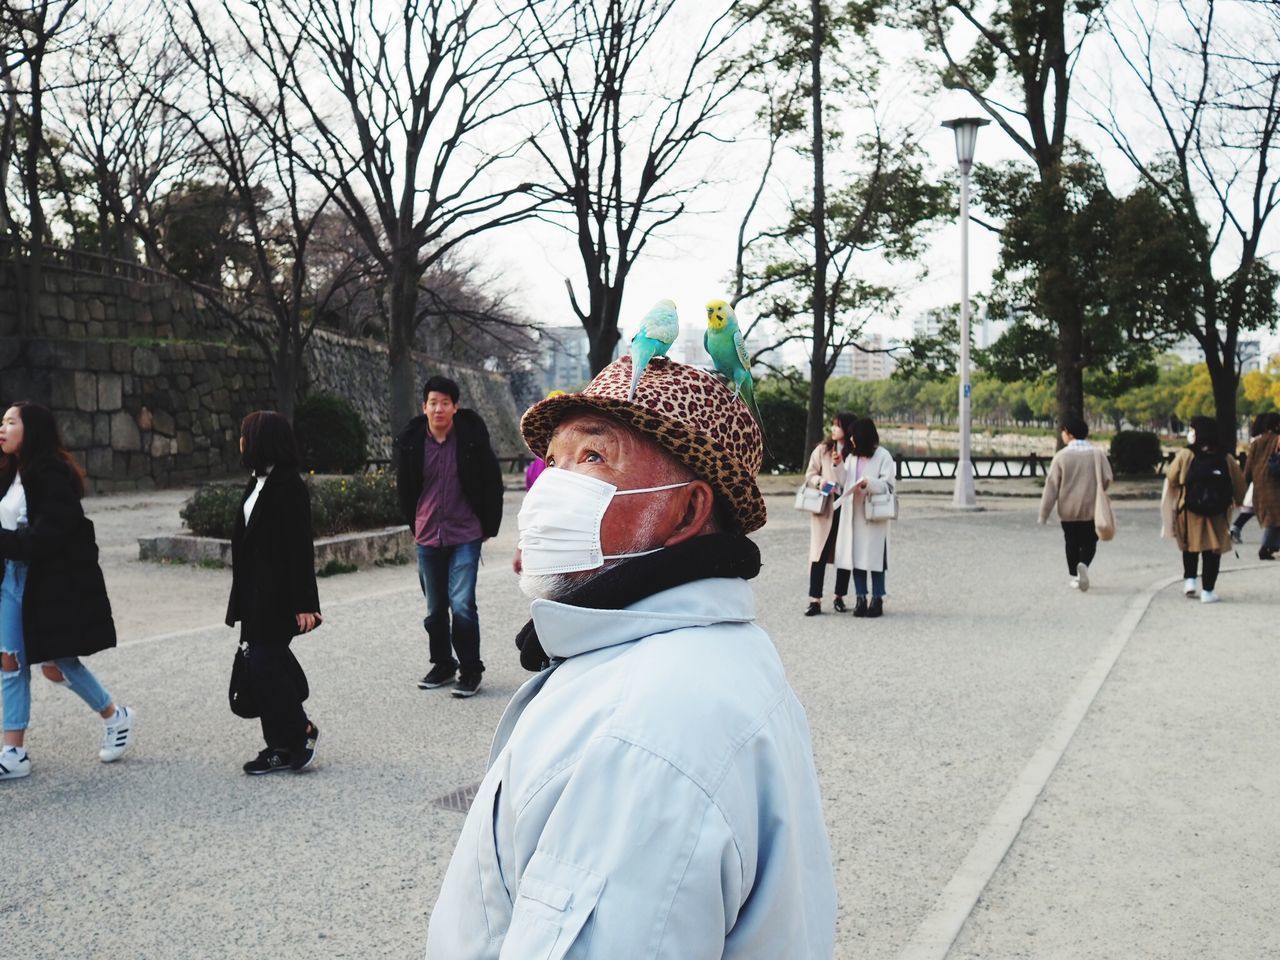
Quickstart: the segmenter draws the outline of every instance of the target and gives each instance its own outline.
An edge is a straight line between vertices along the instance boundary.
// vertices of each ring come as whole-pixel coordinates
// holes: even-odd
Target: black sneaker
[[[267,747],[255,759],[244,764],[243,769],[246,774],[257,775],[286,771],[291,769],[289,751],[278,748]]]
[[[418,688],[423,690],[432,689],[447,685],[454,680],[457,670],[456,664],[435,664],[431,669],[417,684]]]
[[[807,607],[803,615],[807,617],[817,616],[821,614],[821,608],[819,602],[810,602]]]
[[[292,770],[300,771],[310,766],[315,758],[319,734],[318,727],[313,723],[309,723],[304,744],[300,751],[291,751],[292,757],[290,765]]]
[[[478,691],[480,686],[481,678],[480,674],[465,674],[461,675],[451,692],[453,697],[463,698],[467,698],[475,695]]]
[[[848,609],[842,597],[836,597],[833,601],[833,611],[840,613],[845,613]]]

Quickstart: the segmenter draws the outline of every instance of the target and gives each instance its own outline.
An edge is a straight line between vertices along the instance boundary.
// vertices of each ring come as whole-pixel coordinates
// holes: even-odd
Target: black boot
[[[866,596],[860,596],[857,597],[853,614],[854,617],[864,617],[868,616],[868,606]]]
[[[821,614],[821,610],[819,602],[811,601],[805,611],[803,616],[810,617]]]
[[[843,597],[835,597],[833,601],[833,608],[835,612],[842,613],[847,612],[847,607],[844,601]]]
[[[867,617],[872,618],[883,616],[883,598],[879,597],[874,597],[871,601],[866,614]]]

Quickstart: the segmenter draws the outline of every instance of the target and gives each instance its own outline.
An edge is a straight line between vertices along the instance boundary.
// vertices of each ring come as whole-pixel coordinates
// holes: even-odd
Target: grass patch
[[[317,571],[317,577],[328,577],[356,572],[358,569],[357,565],[333,559],[329,561]]]
[[[381,567],[402,566],[410,563],[410,558],[403,555],[397,555],[393,557],[375,560],[375,567]]]
[[[225,569],[227,565],[219,558],[206,557],[201,559],[198,564],[202,569]]]

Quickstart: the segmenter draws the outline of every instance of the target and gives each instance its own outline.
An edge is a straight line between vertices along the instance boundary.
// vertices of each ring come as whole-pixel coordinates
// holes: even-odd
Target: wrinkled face
[[[0,423],[0,451],[7,455],[16,455],[22,446],[24,431],[20,411],[17,407],[11,407],[6,410]]]
[[[568,416],[557,428],[548,446],[546,457],[548,469],[561,469],[582,473],[613,485],[620,491],[661,485],[687,479],[687,475],[651,440],[606,417],[587,413]],[[605,513],[601,526],[601,545],[605,555],[639,552],[661,546],[684,513],[688,487],[614,498]]]
[[[430,390],[422,407],[423,413],[427,416],[429,425],[433,432],[448,432],[451,428],[458,406],[448,394]]]
[[[728,322],[730,308],[728,303],[722,300],[713,300],[707,304],[708,327],[716,331],[722,330]]]

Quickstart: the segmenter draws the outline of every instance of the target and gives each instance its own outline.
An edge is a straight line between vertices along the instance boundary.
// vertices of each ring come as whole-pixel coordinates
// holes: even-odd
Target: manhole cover
[[[468,811],[478,791],[479,783],[460,787],[434,800],[433,805],[441,809],[464,813]]]

